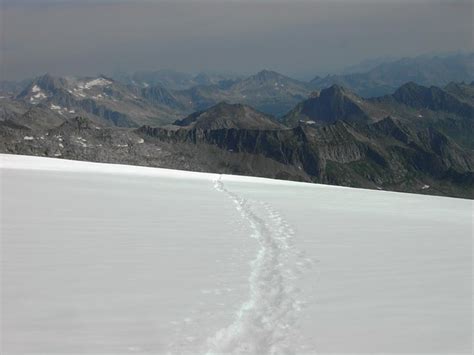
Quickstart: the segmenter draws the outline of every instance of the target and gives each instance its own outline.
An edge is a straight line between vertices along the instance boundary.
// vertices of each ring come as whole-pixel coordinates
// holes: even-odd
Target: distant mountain
[[[459,90],[453,93],[434,86],[426,87],[411,82],[402,86],[398,89],[390,96],[380,99],[379,102],[384,102],[393,100],[397,103],[421,110],[440,111],[455,114],[461,116],[474,118],[474,106],[470,103],[465,102],[456,96],[464,91]]]
[[[390,58],[386,57],[384,58],[380,58],[368,59],[355,64],[349,66],[343,69],[340,74],[345,74],[362,73],[367,72],[373,69],[382,64],[383,64],[396,61],[396,59],[394,58]]]
[[[203,72],[196,75],[170,70],[158,70],[154,71],[150,70],[146,71],[138,71],[131,74],[123,73],[118,73],[112,74],[113,78],[127,85],[134,85],[142,87],[159,86],[171,91],[185,90],[200,85],[213,85],[224,86],[240,78],[240,76],[232,74],[210,73]]]
[[[460,83],[450,82],[445,88],[445,90],[458,98],[458,99],[463,101],[472,105],[474,105],[474,81],[469,84],[463,83],[465,82]]]
[[[112,77],[118,81],[128,85],[134,85],[142,87],[157,86],[161,86],[169,90],[179,90],[186,89],[194,85],[193,78],[191,74],[179,72],[172,70],[158,70],[154,71],[148,70],[141,70],[143,71],[138,71],[131,74],[125,73],[118,73],[112,74]]]
[[[183,114],[183,105],[177,100],[165,88],[139,88],[135,86],[127,86],[104,76],[80,78],[70,77],[56,77],[46,74],[34,80],[13,99],[18,103],[22,103],[24,112],[28,111],[32,106],[39,105],[47,107],[66,118],[75,116],[79,114],[90,118],[101,124],[129,127],[138,126],[142,124],[159,124],[170,123]]]
[[[0,95],[2,98],[14,96],[18,95],[30,82],[32,80],[26,79],[28,80],[18,81],[10,81],[0,80]]]
[[[179,73],[167,71],[153,72],[153,74],[138,73],[136,79],[140,79],[142,74],[148,78],[148,82],[138,82],[133,79],[127,84],[115,80],[107,76],[102,75],[95,77],[57,77],[47,74],[34,79],[16,95],[0,97],[4,102],[4,111],[9,111],[7,101],[13,100],[23,104],[22,112],[29,110],[31,105],[42,105],[50,108],[66,118],[78,115],[88,117],[99,123],[125,127],[139,126],[143,124],[162,125],[168,124],[193,112],[205,110],[221,102],[238,103],[249,105],[267,114],[281,116],[312,92],[307,84],[274,72],[265,70],[247,78],[233,79],[217,74],[202,74],[192,77]],[[185,90],[170,90],[167,86],[195,85]],[[0,111],[0,115],[6,115],[10,113]],[[169,85],[169,81],[175,81],[174,85]]]
[[[391,62],[380,64],[373,68],[365,72],[336,75],[329,75],[323,78],[317,77],[311,81],[314,89],[323,89],[336,84],[350,89],[359,95],[366,97],[370,97],[393,93],[399,87],[405,83],[411,81],[421,85],[429,86],[433,85],[438,86],[444,86],[453,81],[455,82],[470,81],[474,80],[474,53],[433,57],[423,56],[412,58],[406,58]]]
[[[191,129],[209,130],[220,129],[232,129],[266,130],[283,128],[283,126],[275,121],[269,116],[257,111],[251,107],[240,104],[230,104],[223,102],[212,107],[205,111],[194,113],[184,119],[174,122],[174,125]]]
[[[226,86],[211,85],[194,87],[189,90],[178,92],[184,102],[190,102],[195,110],[203,110],[219,102],[224,101],[249,105],[263,112],[277,116],[281,116],[289,110],[296,104],[307,97],[311,92],[309,84],[285,76],[276,72],[267,70],[264,70],[256,74],[246,78],[238,80]]]

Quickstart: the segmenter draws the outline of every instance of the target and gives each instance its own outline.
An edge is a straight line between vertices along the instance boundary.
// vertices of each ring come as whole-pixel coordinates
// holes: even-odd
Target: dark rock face
[[[347,121],[363,123],[370,121],[369,116],[359,107],[355,95],[336,85],[334,85],[329,88],[321,91],[320,95],[315,95],[299,104],[296,108],[288,113],[284,119],[287,124],[292,125],[298,124],[299,120],[308,121],[313,121],[317,124],[328,124],[333,123],[339,120],[347,120]]]
[[[370,126],[352,126],[346,123],[338,122],[332,125],[315,127],[309,126],[300,126],[292,129],[276,130],[219,129],[215,130],[182,130],[172,131],[159,128],[143,127],[139,129],[140,133],[164,142],[190,144],[197,148],[207,145],[217,146],[221,150],[230,151],[234,154],[248,154],[262,156],[282,164],[299,168],[314,182],[373,188],[387,188],[404,191],[416,191],[415,185],[425,186],[427,180],[431,185],[435,179],[444,187],[436,193],[468,197],[472,197],[474,186],[468,182],[474,170],[474,157],[457,146],[441,133],[433,129],[415,130],[406,127],[390,117]],[[462,183],[455,183],[452,176],[457,176]]]

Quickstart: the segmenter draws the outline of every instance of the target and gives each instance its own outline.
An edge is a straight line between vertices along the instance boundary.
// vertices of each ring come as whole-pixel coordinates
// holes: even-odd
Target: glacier
[[[472,353],[472,304],[473,202],[469,200],[359,189],[246,177],[2,154],[0,158],[1,200],[1,354],[208,354],[445,353]]]

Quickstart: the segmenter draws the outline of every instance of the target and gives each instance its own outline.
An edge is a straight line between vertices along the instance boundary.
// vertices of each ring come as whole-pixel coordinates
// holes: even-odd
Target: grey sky
[[[471,1],[427,0],[402,1],[317,0],[313,1],[225,0],[217,1],[99,0],[1,0],[1,79],[20,79],[48,72],[55,74],[94,74],[119,69],[130,71],[141,69],[171,69],[193,72],[204,70],[249,73],[265,68],[272,69],[291,75],[314,75],[336,70],[368,58],[413,56],[429,52],[466,51],[473,49],[473,6]]]

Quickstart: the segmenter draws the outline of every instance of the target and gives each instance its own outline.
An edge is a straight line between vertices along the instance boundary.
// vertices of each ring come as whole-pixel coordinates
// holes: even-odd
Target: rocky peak
[[[260,129],[264,130],[269,129],[277,129],[283,127],[278,123],[273,121],[271,117],[243,104],[232,104],[225,102],[221,102],[205,111],[194,113],[182,120],[178,120],[174,124],[179,126],[206,130],[213,129],[231,128],[246,129]]]
[[[33,85],[37,85],[38,86],[42,89],[46,91],[54,92],[54,91],[65,88],[67,85],[67,80],[63,78],[59,77],[55,77],[47,73],[47,74],[44,75],[36,79],[33,83]]]

